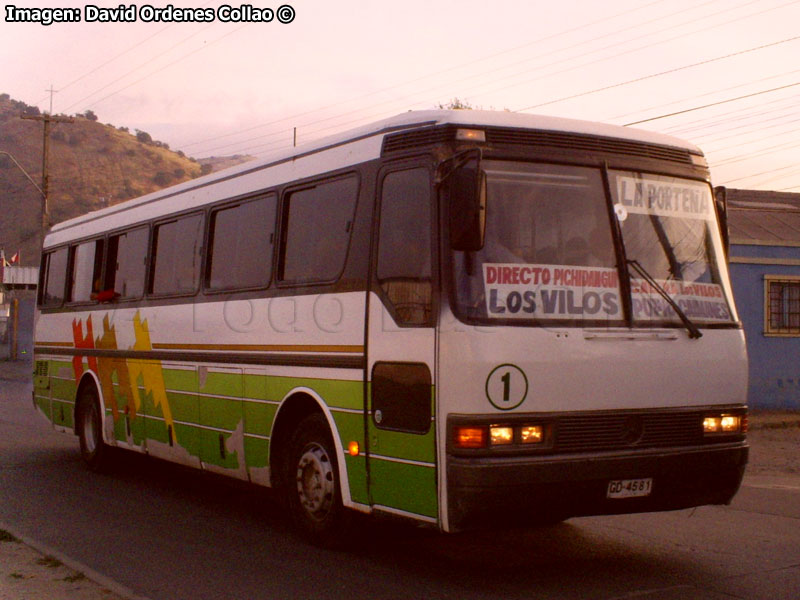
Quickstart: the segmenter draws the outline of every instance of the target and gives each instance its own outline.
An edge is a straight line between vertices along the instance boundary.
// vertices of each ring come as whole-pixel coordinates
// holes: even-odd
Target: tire
[[[81,456],[84,462],[90,470],[97,472],[103,471],[108,466],[110,450],[103,440],[102,423],[98,397],[92,387],[86,387],[79,393],[76,415],[76,432],[79,438]]]
[[[342,504],[338,462],[334,446],[327,422],[321,414],[313,414],[301,421],[289,444],[285,472],[285,491],[287,503],[294,524],[305,537],[315,544],[327,547],[342,547],[345,538],[344,533],[350,522],[349,513]]]

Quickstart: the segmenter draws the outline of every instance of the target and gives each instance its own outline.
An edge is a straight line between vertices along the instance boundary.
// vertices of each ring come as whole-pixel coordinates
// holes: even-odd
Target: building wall
[[[749,360],[749,386],[748,403],[751,408],[772,409],[800,409],[800,336],[765,336],[765,279],[767,275],[800,277],[800,247],[765,246],[732,244],[730,270],[736,305],[745,331]],[[763,264],[743,262],[748,260],[768,263]]]

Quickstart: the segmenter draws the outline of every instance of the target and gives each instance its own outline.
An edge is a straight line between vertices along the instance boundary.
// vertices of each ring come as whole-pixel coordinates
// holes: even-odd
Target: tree
[[[164,187],[170,184],[171,178],[170,174],[163,171],[159,171],[153,178],[153,180],[158,186]]]
[[[477,108],[472,105],[468,102],[464,100],[460,100],[458,97],[454,97],[451,101],[445,104],[439,103],[438,106],[439,109],[454,110],[472,110]]]
[[[83,115],[87,120],[92,121],[97,121],[98,119],[97,115],[91,110],[87,109],[84,113]]]
[[[139,142],[146,144],[152,144],[152,138],[150,134],[144,131],[136,129],[136,137]]]

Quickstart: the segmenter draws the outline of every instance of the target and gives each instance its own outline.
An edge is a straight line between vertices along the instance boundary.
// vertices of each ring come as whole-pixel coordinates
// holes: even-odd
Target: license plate
[[[643,478],[641,479],[617,480],[613,480],[609,482],[607,490],[607,498],[614,499],[649,496],[652,490],[653,484],[652,478]]]

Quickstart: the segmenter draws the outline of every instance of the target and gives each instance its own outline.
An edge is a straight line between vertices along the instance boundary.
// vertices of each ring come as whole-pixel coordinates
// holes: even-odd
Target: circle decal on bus
[[[486,382],[486,394],[489,401],[495,408],[502,410],[511,410],[522,404],[528,394],[528,381],[524,372],[514,364],[506,363],[495,367],[490,373]]]

